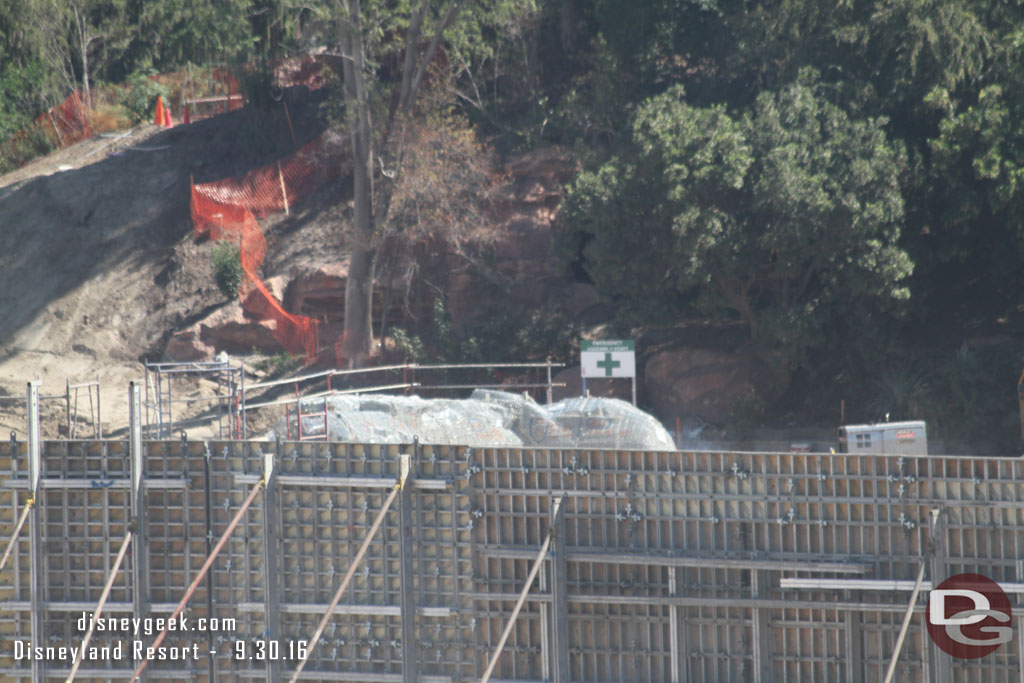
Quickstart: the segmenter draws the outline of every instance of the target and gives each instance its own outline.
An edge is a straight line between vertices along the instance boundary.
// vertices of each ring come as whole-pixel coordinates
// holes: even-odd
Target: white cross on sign
[[[581,344],[581,362],[582,378],[630,378],[635,377],[635,349],[633,340],[597,340],[593,341],[583,340]]]

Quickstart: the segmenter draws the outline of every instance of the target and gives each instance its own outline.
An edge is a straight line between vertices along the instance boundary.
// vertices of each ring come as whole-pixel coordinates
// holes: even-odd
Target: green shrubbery
[[[227,242],[220,242],[213,249],[212,255],[215,277],[218,288],[226,297],[233,298],[237,296],[244,277],[244,273],[241,263],[239,250],[234,244]]]
[[[127,82],[128,86],[122,103],[132,116],[134,123],[148,120],[152,117],[158,95],[167,98],[169,94],[169,88],[148,77],[155,73],[148,69],[147,71],[136,71],[130,75]]]

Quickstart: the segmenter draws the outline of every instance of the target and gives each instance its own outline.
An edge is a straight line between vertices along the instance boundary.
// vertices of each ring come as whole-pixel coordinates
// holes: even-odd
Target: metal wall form
[[[244,498],[263,474],[264,449],[274,449],[274,474],[196,593],[186,614],[237,619],[237,629],[210,634],[172,633],[165,645],[199,644],[199,660],[151,663],[149,680],[285,680],[294,663],[233,659],[236,641],[279,640],[283,657],[291,641],[309,638],[398,472],[398,453],[414,453],[414,476],[405,523],[414,542],[403,558],[401,506],[393,506],[301,677],[308,681],[479,681],[549,527],[553,500],[565,493],[563,528],[513,630],[492,681],[751,681],[849,682],[882,680],[910,591],[782,589],[781,577],[913,579],[924,557],[932,582],[960,571],[977,571],[1004,583],[1024,583],[1024,473],[1017,459],[732,453],[482,450],[445,446],[400,447],[335,443],[145,442],[141,506],[133,513],[131,441],[59,441],[43,443],[38,530],[24,533],[0,579],[0,677],[7,681],[66,678],[72,662],[31,663],[12,659],[14,639],[52,646],[80,644],[77,617],[93,609],[127,528],[142,529],[105,608],[108,616],[169,614]],[[894,680],[1021,681],[1020,653],[1024,630],[1016,622],[1014,640],[983,660],[949,662],[938,656],[923,629],[920,602]],[[0,472],[11,472],[0,489],[0,532],[6,541],[28,497],[28,444],[0,445]],[[86,662],[77,680],[127,680],[133,662]],[[92,645],[115,643],[123,634],[96,633]],[[415,635],[415,650],[404,652],[403,627]],[[416,610],[401,610],[403,582]],[[33,610],[42,626],[33,640]],[[149,646],[156,634],[138,637]]]

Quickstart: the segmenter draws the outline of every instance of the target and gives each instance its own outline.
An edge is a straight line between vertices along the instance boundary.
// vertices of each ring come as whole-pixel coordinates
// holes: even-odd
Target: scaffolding
[[[225,358],[212,361],[146,363],[144,384],[145,400],[144,434],[147,438],[164,439],[172,438],[175,428],[182,428],[199,420],[175,420],[174,405],[206,403],[211,404],[204,419],[216,421],[219,438],[237,438],[244,430],[244,421],[238,409],[240,397],[244,395],[245,372],[242,366],[232,366]],[[205,396],[175,396],[174,381],[183,379],[195,381],[206,380],[214,383],[214,394]]]

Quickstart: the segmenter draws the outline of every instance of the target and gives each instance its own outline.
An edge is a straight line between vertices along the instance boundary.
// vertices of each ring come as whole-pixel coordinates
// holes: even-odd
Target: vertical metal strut
[[[264,452],[264,478],[265,482],[263,500],[263,530],[264,594],[266,638],[271,641],[279,639],[280,628],[278,588],[277,501],[277,487],[274,469],[275,457],[280,455],[282,441],[278,438],[272,451]],[[269,657],[266,664],[267,681],[280,681],[280,664],[276,658]]]
[[[414,683],[417,679],[417,648],[415,634],[416,600],[414,581],[414,569],[412,553],[412,504],[411,487],[402,486],[399,496],[400,585],[402,648],[402,675],[403,683]],[[411,466],[411,456],[403,454],[401,458],[401,470],[400,477],[402,481],[409,481]],[[414,446],[414,453],[419,453],[418,441]]]
[[[131,492],[131,515],[130,528],[133,532],[131,577],[133,609],[133,618],[140,619],[147,617],[149,612],[150,582],[147,524],[145,516],[145,503],[144,476],[145,472],[142,433],[142,410],[140,388],[134,381],[129,386],[129,437]]]
[[[30,583],[31,625],[33,642],[38,643],[45,642],[43,605],[45,598],[41,504],[42,491],[40,485],[42,466],[42,458],[40,436],[39,381],[28,382],[27,391],[29,482],[30,499],[32,503],[30,517],[31,578]],[[45,678],[44,661],[38,658],[32,658],[32,683],[41,683]]]

